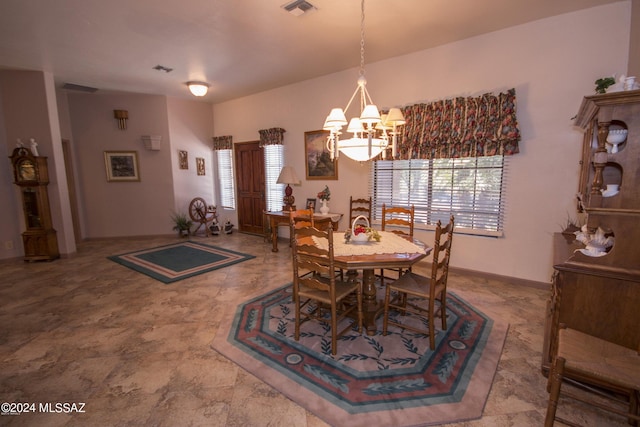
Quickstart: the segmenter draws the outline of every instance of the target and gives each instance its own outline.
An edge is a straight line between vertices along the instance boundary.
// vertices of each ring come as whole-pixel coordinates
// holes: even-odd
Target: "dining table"
[[[376,319],[382,314],[384,307],[384,302],[377,299],[377,292],[375,284],[375,269],[381,269],[398,268],[407,269],[426,257],[431,253],[432,248],[418,239],[410,236],[403,236],[389,231],[379,231],[380,241],[371,240],[360,243],[345,239],[345,232],[336,230],[333,237],[334,247],[334,261],[335,267],[346,271],[347,281],[358,280],[359,272],[362,271],[363,301],[363,324],[368,335],[376,335]],[[315,240],[315,244],[320,247],[327,244],[326,242]]]

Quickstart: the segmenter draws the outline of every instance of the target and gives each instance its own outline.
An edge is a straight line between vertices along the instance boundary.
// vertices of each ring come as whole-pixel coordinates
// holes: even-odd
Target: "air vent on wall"
[[[296,0],[283,6],[282,7],[288,12],[295,16],[300,16],[307,12],[315,9],[315,7],[311,4],[305,0]]]
[[[85,86],[69,83],[65,83],[62,88],[64,89],[92,93],[96,92],[98,89],[96,88]]]

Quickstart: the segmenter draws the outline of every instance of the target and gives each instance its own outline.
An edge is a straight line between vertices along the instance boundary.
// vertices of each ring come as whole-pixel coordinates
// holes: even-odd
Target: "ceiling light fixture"
[[[340,108],[333,108],[325,121],[323,129],[331,131],[327,141],[327,146],[331,159],[338,158],[340,151],[352,159],[359,161],[365,161],[373,159],[382,153],[382,157],[386,159],[386,153],[389,143],[389,137],[388,130],[392,130],[393,141],[392,146],[392,154],[395,158],[397,126],[405,123],[401,111],[397,108],[390,109],[389,114],[381,116],[377,107],[373,102],[366,88],[366,82],[364,66],[364,0],[361,0],[361,30],[360,53],[360,70],[356,89],[344,110]],[[360,117],[354,117],[348,122],[345,114],[358,93],[360,98]],[[342,126],[348,124],[347,131],[353,134],[352,138],[340,140]],[[377,131],[381,131],[379,136]]]
[[[206,95],[209,87],[210,86],[209,84],[205,82],[195,81],[190,81],[186,83],[189,88],[189,89],[194,96],[201,97]]]

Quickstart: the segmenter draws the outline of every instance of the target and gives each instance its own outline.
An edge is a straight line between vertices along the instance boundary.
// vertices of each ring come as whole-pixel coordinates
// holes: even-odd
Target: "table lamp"
[[[288,166],[284,166],[281,171],[277,180],[277,184],[287,184],[285,191],[285,195],[283,199],[283,211],[294,210],[296,209],[295,204],[294,206],[295,199],[292,193],[292,189],[290,184],[299,184],[300,181],[293,167]]]

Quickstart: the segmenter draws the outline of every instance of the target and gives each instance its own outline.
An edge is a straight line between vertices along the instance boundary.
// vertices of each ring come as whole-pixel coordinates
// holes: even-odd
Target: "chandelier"
[[[340,108],[332,108],[324,123],[323,129],[331,132],[326,141],[331,160],[339,157],[339,151],[356,161],[368,161],[382,154],[382,158],[385,159],[389,145],[389,139],[391,135],[392,159],[396,157],[397,127],[406,123],[399,108],[391,108],[387,114],[380,114],[378,108],[373,102],[367,90],[364,66],[364,0],[361,0],[361,30],[360,53],[360,70],[356,88],[347,105],[344,109]],[[348,123],[345,114],[357,96],[359,96],[360,112],[359,117],[352,117]],[[352,134],[351,138],[340,139],[343,126],[348,124],[347,132]]]

